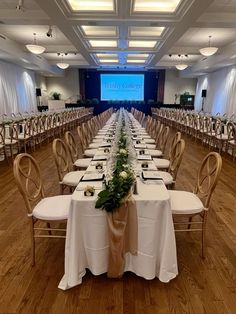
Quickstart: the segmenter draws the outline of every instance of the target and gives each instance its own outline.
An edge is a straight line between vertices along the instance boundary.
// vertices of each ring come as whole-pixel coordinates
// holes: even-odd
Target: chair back
[[[165,126],[161,132],[158,142],[158,146],[157,148],[161,150],[164,156],[164,154],[165,150],[169,134],[169,128],[167,125],[166,128]]]
[[[176,141],[172,150],[168,172],[172,175],[174,181],[175,181],[177,176],[178,170],[180,166],[185,148],[185,141],[182,139],[180,139]],[[179,133],[181,132],[176,132]],[[181,137],[181,134],[180,135]]]
[[[216,186],[221,171],[222,165],[222,159],[219,153],[213,152],[211,152],[204,158],[200,167],[198,171],[197,178],[197,182],[194,193],[198,195],[200,197],[204,204],[205,208],[208,208],[212,194]]]
[[[234,140],[235,144],[236,142],[236,125],[232,122],[231,121],[227,123],[227,127],[228,141],[230,141]]]
[[[13,172],[16,183],[21,194],[25,202],[26,208],[29,216],[32,212],[32,209],[38,201],[44,197],[44,193],[41,174],[37,161],[30,155],[26,153],[18,154],[14,160],[13,167]]]
[[[72,163],[74,163],[78,158],[78,149],[76,144],[75,139],[72,133],[68,131],[65,134],[65,141],[67,145],[69,153]]]
[[[56,166],[59,178],[59,180],[61,183],[65,174],[71,171],[71,164],[69,156],[69,153],[66,145],[62,140],[57,138],[58,139],[54,139],[53,142],[52,146],[54,159]]]
[[[87,146],[86,145],[85,136],[83,135],[82,128],[83,127],[79,126],[77,127],[77,131],[79,138],[79,144],[81,145],[82,151],[83,152],[84,152]]]
[[[0,145],[4,145],[5,141],[5,128],[4,124],[0,124]]]
[[[177,142],[181,139],[181,132],[176,132],[172,139],[171,145],[169,153],[169,158],[170,160],[173,154],[173,151]]]

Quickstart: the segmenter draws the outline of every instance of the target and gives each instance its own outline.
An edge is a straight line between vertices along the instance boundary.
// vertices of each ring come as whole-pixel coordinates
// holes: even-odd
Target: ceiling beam
[[[182,37],[187,30],[192,26],[193,21],[196,21],[204,12],[208,7],[214,0],[197,0],[199,1],[194,1],[188,11],[178,23],[171,34],[163,44],[149,65],[150,66],[155,66],[161,59],[164,55],[168,53],[169,49],[174,46],[175,42]]]
[[[92,57],[88,54],[87,50],[80,39],[67,18],[65,17],[63,13],[54,1],[44,0],[35,0],[39,6],[43,11],[47,13],[53,23],[52,24],[56,25],[60,30],[67,38],[76,48],[78,51],[85,59],[90,65],[96,65]]]

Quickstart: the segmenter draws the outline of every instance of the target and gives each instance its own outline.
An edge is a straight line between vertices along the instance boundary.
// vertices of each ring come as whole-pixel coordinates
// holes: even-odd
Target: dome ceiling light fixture
[[[68,68],[69,66],[69,64],[64,62],[63,58],[63,54],[61,54],[61,62],[57,63],[57,65],[59,68],[64,70]],[[58,55],[60,55],[59,53]]]
[[[184,56],[178,55],[181,60],[179,64],[175,65],[176,69],[181,70],[179,71],[185,70],[188,66],[183,60]],[[189,55],[185,55],[186,59],[188,56]]]
[[[181,71],[186,69],[188,66],[189,65],[183,64],[180,64],[176,65],[176,68]]]
[[[209,36],[209,46],[204,48],[202,48],[199,50],[202,55],[208,57],[214,55],[218,50],[218,48],[216,47],[212,47],[211,44],[211,40],[212,36]]]
[[[38,45],[37,44],[36,37],[36,33],[33,33],[34,37],[33,44],[27,44],[26,47],[31,53],[38,55],[43,53],[46,49],[45,47]]]

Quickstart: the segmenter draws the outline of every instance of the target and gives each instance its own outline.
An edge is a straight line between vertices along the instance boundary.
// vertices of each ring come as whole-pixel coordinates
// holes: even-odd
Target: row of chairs
[[[222,159],[219,153],[214,152],[210,152],[203,160],[197,172],[196,184],[192,192],[171,190],[169,191],[172,211],[174,220],[175,232],[201,232],[202,240],[202,257],[205,258],[205,245],[208,213],[210,210],[210,203],[213,192],[219,179],[222,166]],[[146,120],[146,127],[151,133],[154,128],[155,130],[153,119],[149,116]],[[171,147],[173,147],[174,143],[180,135],[178,131],[172,141]],[[133,113],[138,119],[140,117],[140,113],[134,108]],[[157,167],[161,168],[161,159],[156,163]],[[174,151],[170,149],[169,159],[174,152]]]
[[[153,108],[152,112],[155,117],[163,123],[170,126],[175,128],[201,141],[203,145],[207,145],[211,149],[212,147],[218,149],[219,153],[224,152],[230,154],[234,161],[236,156],[236,123],[232,120],[228,119],[228,120],[220,118],[217,116],[214,117],[206,114],[189,111],[169,109],[159,109]]]
[[[49,141],[54,138],[62,135],[68,130],[70,130],[87,119],[91,115],[89,110],[84,108],[85,109],[81,109],[45,114],[38,114],[25,117],[21,119],[5,120],[0,123],[0,154],[4,155],[5,160],[6,158],[7,160],[9,155],[13,160],[15,154],[19,153],[23,148],[26,153],[28,147],[32,147],[35,151],[36,146],[41,144],[45,141]]]

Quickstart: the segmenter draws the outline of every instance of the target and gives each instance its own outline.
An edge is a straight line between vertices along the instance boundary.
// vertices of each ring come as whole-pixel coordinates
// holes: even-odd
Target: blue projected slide
[[[101,74],[101,101],[116,100],[129,100],[140,101],[144,100],[144,75],[140,74]]]

